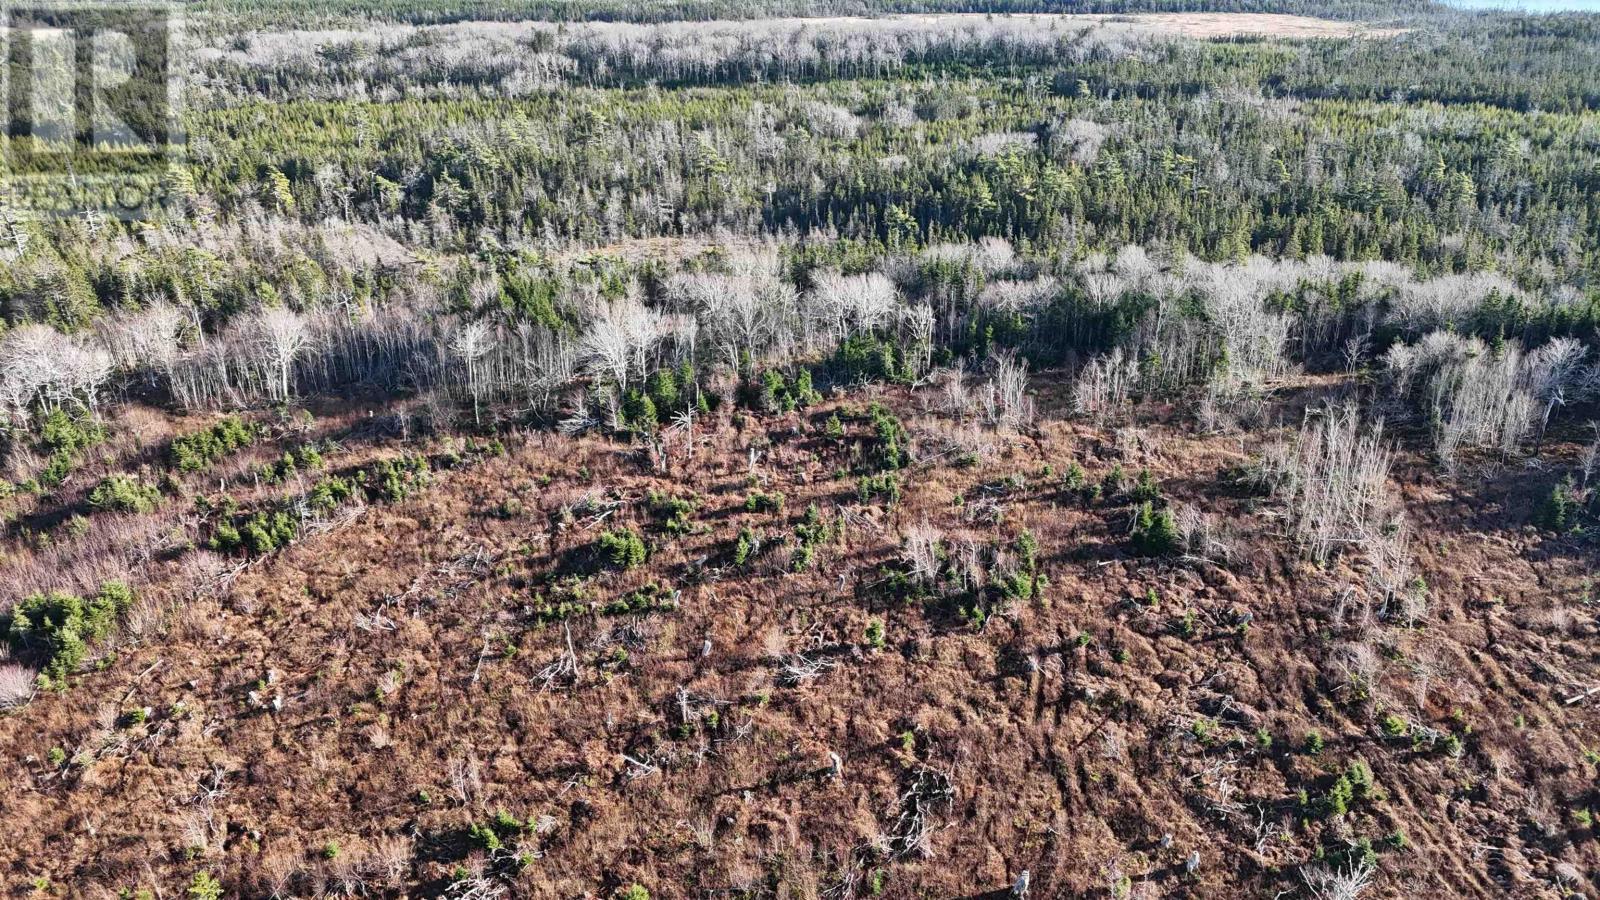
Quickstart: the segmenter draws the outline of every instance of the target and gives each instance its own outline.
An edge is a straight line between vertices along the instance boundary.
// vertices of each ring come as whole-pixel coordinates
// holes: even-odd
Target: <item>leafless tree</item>
[[[899,306],[899,291],[889,278],[880,273],[846,276],[830,270],[816,276],[811,294],[812,314],[823,320],[830,338],[834,343],[841,342],[854,333],[870,331],[889,322]]]
[[[23,421],[34,406],[49,410],[71,406],[90,412],[97,408],[100,392],[111,373],[111,356],[99,347],[87,346],[74,338],[42,325],[24,325],[0,336],[0,408],[14,424]]]
[[[153,382],[157,376],[168,376],[182,349],[181,336],[189,318],[177,307],[168,302],[157,302],[137,311],[113,314],[100,319],[96,327],[101,342],[109,352],[116,367],[122,371],[142,373]]]
[[[1099,421],[1106,421],[1118,415],[1126,408],[1139,379],[1138,363],[1119,347],[1090,361],[1079,374],[1073,386],[1073,405],[1077,413]]]
[[[1569,391],[1576,387],[1589,349],[1574,337],[1557,337],[1530,353],[1527,360],[1527,379],[1531,393],[1543,406],[1539,429],[1541,441],[1554,409],[1567,404]]]
[[[837,667],[837,662],[826,657],[818,656],[807,656],[803,654],[793,654],[782,661],[778,674],[780,683],[789,686],[797,687],[811,682]]]
[[[935,315],[929,304],[917,304],[900,309],[900,318],[903,344],[913,375],[919,378],[931,368],[934,349],[935,329]]]
[[[579,355],[590,374],[609,381],[621,392],[626,391],[636,373],[642,376],[646,367],[646,360],[663,335],[664,323],[660,315],[642,305],[636,297],[631,296],[606,305],[589,325],[579,345]]]
[[[941,565],[943,532],[937,528],[924,521],[908,527],[902,548],[902,558],[908,567],[911,578],[920,584],[929,585],[936,582]]]
[[[1293,445],[1270,452],[1267,458],[1268,477],[1288,510],[1296,543],[1314,560],[1325,563],[1339,547],[1367,540],[1383,533],[1392,523],[1393,505],[1388,482],[1391,454],[1383,442],[1382,422],[1364,429],[1357,406],[1350,404],[1309,413]]]
[[[1600,465],[1600,421],[1591,421],[1590,426],[1595,438],[1580,452],[1581,487],[1587,488],[1591,479]]]
[[[1032,424],[1034,416],[1034,403],[1027,391],[1028,380],[1027,363],[1011,353],[1003,353],[995,356],[992,360],[994,373],[981,395],[987,420],[992,425],[1019,428]]]
[[[482,379],[479,363],[490,350],[490,329],[488,323],[481,319],[467,322],[459,326],[450,345],[451,351],[465,368],[469,393],[473,403],[475,424],[481,425]]]
[[[1318,865],[1302,869],[1300,873],[1308,892],[1314,900],[1358,900],[1371,884],[1375,871],[1371,863],[1363,859],[1341,867]]]
[[[306,319],[298,313],[285,307],[275,306],[260,309],[250,319],[246,332],[250,349],[259,365],[272,375],[269,385],[269,397],[274,402],[286,402],[292,398],[294,386],[292,377],[295,363],[312,343]]]

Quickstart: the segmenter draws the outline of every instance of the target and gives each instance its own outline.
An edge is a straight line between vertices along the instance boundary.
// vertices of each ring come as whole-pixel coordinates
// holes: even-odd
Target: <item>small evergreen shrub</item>
[[[874,619],[869,622],[866,628],[864,636],[869,647],[876,650],[884,649],[886,643],[884,623],[880,620]]]
[[[784,506],[784,495],[780,492],[767,492],[760,490],[755,490],[748,495],[745,502],[745,511],[750,512],[764,512],[781,513]]]
[[[1553,487],[1536,512],[1534,519],[1537,526],[1559,533],[1566,533],[1577,525],[1581,507],[1574,479],[1569,474],[1564,480]]]
[[[146,483],[134,475],[117,474],[103,479],[90,493],[88,499],[91,506],[98,510],[133,513],[146,513],[151,511],[160,503],[160,492],[157,486]]]
[[[874,475],[863,476],[858,480],[857,493],[859,501],[866,503],[881,499],[890,506],[898,502],[901,496],[901,485],[899,477],[891,472]]]
[[[742,566],[749,562],[760,550],[761,542],[753,530],[748,527],[743,527],[740,531],[734,547],[733,562],[735,566]]]
[[[13,652],[20,654],[36,654],[44,659],[39,678],[41,687],[65,689],[68,676],[79,669],[91,643],[111,636],[119,617],[131,606],[134,599],[132,591],[122,582],[106,582],[94,596],[87,599],[60,592],[33,595],[18,603],[0,623]]]
[[[188,897],[192,900],[220,900],[223,896],[223,888],[221,883],[207,871],[199,871],[193,878],[186,891]]]
[[[692,516],[698,508],[698,501],[692,497],[678,497],[652,490],[648,493],[646,504],[650,513],[660,521],[662,529],[672,535],[683,535],[691,533],[694,529]]]
[[[1160,500],[1161,496],[1160,490],[1150,470],[1146,468],[1141,470],[1137,480],[1130,493],[1130,498],[1136,503],[1154,503]]]
[[[378,462],[361,473],[360,481],[370,496],[377,500],[390,503],[399,502],[431,483],[431,473],[428,460],[419,454],[395,459],[388,459]]]
[[[623,529],[609,530],[601,534],[596,543],[596,549],[608,566],[619,569],[626,570],[643,564],[648,556],[648,551],[641,536],[633,529]]]
[[[47,490],[61,486],[76,466],[82,451],[106,439],[103,426],[86,417],[75,417],[59,408],[46,415],[40,426],[40,446],[49,453],[48,461],[37,477],[38,484]]]
[[[1171,511],[1165,508],[1156,510],[1150,502],[1144,502],[1136,508],[1132,539],[1133,547],[1144,556],[1163,556],[1175,553],[1181,548],[1181,539]]]
[[[657,408],[651,397],[636,390],[630,390],[624,398],[621,411],[623,423],[629,430],[642,434],[652,433],[659,425]]]
[[[677,609],[677,594],[661,584],[653,582],[612,601],[604,607],[603,612],[607,615],[616,616],[654,612],[665,612]]]
[[[229,455],[253,443],[256,437],[255,429],[238,418],[230,416],[201,431],[181,436],[173,440],[168,452],[169,463],[181,472],[195,472],[202,471]]]

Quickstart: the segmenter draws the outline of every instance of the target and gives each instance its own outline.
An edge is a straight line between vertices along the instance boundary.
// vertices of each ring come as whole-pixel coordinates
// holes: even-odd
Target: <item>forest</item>
[[[37,897],[1195,897],[1586,896],[1600,890],[1594,590],[1600,471],[1600,14],[1477,13],[1381,0],[381,0],[195,0],[184,6],[182,141],[144,181],[156,199],[137,218],[37,206],[0,169],[0,752],[15,787],[0,798],[0,892]],[[44,139],[16,131],[0,138],[8,160]]]

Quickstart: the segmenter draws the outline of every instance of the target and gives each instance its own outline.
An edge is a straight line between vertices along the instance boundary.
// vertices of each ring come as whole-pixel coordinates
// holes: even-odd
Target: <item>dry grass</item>
[[[513,436],[509,454],[441,475],[434,490],[302,543],[237,575],[225,590],[189,596],[65,696],[46,695],[0,719],[0,754],[16,766],[0,807],[0,871],[11,888],[45,875],[71,897],[160,885],[171,896],[200,868],[217,873],[238,896],[341,894],[437,896],[463,874],[515,897],[599,896],[636,881],[667,899],[743,890],[758,896],[815,896],[886,873],[885,897],[958,896],[1004,889],[1028,868],[1035,896],[1105,896],[1127,875],[1136,895],[1259,896],[1295,889],[1314,849],[1405,831],[1412,850],[1383,853],[1367,897],[1407,891],[1451,896],[1536,895],[1575,872],[1582,891],[1600,859],[1568,812],[1594,802],[1583,734],[1600,725],[1590,704],[1563,701],[1597,681],[1592,617],[1560,614],[1552,593],[1575,598],[1589,562],[1524,540],[1495,509],[1523,502],[1516,486],[1444,484],[1403,453],[1396,464],[1434,606],[1425,632],[1361,618],[1345,592],[1362,588],[1359,556],[1341,557],[1322,570],[1296,560],[1272,503],[1234,487],[1230,474],[1268,439],[1203,436],[1148,410],[1123,436],[1061,420],[1063,389],[1036,378],[1041,421],[1033,432],[986,431],[993,450],[970,466],[912,464],[899,505],[860,504],[853,479],[833,478],[865,431],[834,442],[820,428],[839,401],[799,416],[710,422],[657,473],[631,447],[598,437]],[[1037,536],[1046,589],[975,629],[939,606],[891,601],[881,586],[910,533],[958,555],[964,545],[1006,544],[1025,528]],[[1057,482],[1074,461],[1098,484],[1119,461],[1131,476],[1148,465],[1171,501],[1191,505],[1234,539],[1231,559],[1140,560],[1127,552],[1127,504],[1084,500]],[[597,533],[628,524],[655,546],[646,566],[585,576],[585,602],[599,608],[654,581],[678,590],[676,610],[630,616],[585,612],[542,626],[534,614],[551,571],[588,572]],[[740,528],[791,535],[810,504],[849,523],[803,573],[765,557],[741,570],[729,558]],[[1354,758],[1366,759],[1388,797],[1327,820],[1297,808],[1298,790],[1316,797]],[[652,490],[699,496],[694,534],[668,536],[640,502]],[[934,398],[882,396],[937,453],[951,427]],[[1383,736],[1383,715],[1465,736],[1461,755]],[[493,852],[467,835],[500,812],[519,821]],[[787,497],[782,516],[744,508],[751,481]],[[1298,750],[1313,729],[1327,742],[1315,756]],[[883,649],[866,640],[871,622],[883,622]]]

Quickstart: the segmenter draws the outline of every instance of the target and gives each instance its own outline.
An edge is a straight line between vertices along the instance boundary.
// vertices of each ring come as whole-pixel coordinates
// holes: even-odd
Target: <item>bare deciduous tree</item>
[[[1104,421],[1117,415],[1125,409],[1140,377],[1138,364],[1119,347],[1090,361],[1079,374],[1073,386],[1073,404],[1076,412],[1098,421]]]
[[[1358,900],[1371,884],[1375,870],[1371,863],[1365,860],[1359,860],[1343,867],[1319,865],[1302,869],[1300,873],[1308,892],[1314,900]]]
[[[992,425],[1019,428],[1032,424],[1034,416],[1034,404],[1027,391],[1028,379],[1027,363],[1010,353],[997,354],[993,360],[994,374],[981,395],[987,420]]]
[[[103,349],[85,345],[74,338],[42,325],[26,325],[0,336],[0,407],[14,424],[25,420],[30,409],[36,406],[50,410],[72,405],[90,412],[97,408],[100,391],[111,374],[111,358]]]
[[[473,403],[475,424],[481,425],[482,377],[479,362],[490,350],[490,328],[485,320],[475,320],[464,323],[458,328],[450,346],[452,353],[465,366],[469,393]]]
[[[285,307],[267,307],[258,311],[250,320],[245,333],[252,353],[258,364],[273,376],[269,382],[269,397],[275,402],[286,402],[293,397],[293,369],[296,362],[311,345],[311,336],[305,317]]]
[[[854,333],[870,331],[889,322],[899,305],[899,291],[890,279],[880,273],[846,276],[829,270],[816,276],[811,294],[812,314],[823,321],[832,341],[841,342]]]
[[[928,585],[937,580],[941,565],[943,531],[924,521],[907,528],[902,549],[902,558],[907,566],[912,579],[918,583]]]
[[[1382,534],[1393,522],[1393,506],[1388,483],[1391,453],[1383,444],[1382,422],[1365,429],[1354,403],[1309,414],[1292,446],[1274,448],[1266,457],[1265,474],[1288,509],[1295,542],[1313,559],[1325,563],[1339,547],[1364,541]]]
[[[626,392],[635,373],[643,374],[648,356],[663,336],[663,321],[660,315],[642,305],[636,297],[631,296],[605,306],[590,324],[579,345],[579,353],[585,367],[594,376],[609,380],[621,392]]]

